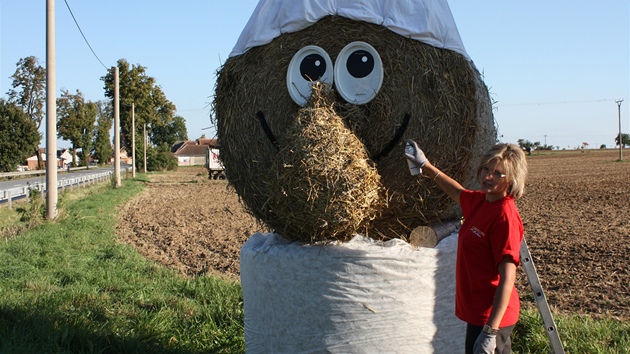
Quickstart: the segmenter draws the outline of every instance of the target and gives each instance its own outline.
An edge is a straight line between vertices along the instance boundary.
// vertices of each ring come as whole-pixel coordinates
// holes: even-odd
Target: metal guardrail
[[[0,173],[0,178],[12,177],[17,176],[43,175],[47,173],[45,169],[40,169],[42,170],[30,170],[24,171],[6,172]],[[88,168],[84,166],[80,167],[75,167],[70,169],[70,171],[83,170]],[[62,172],[66,172],[69,170],[65,168],[57,169],[58,173]]]
[[[57,189],[65,190],[67,187],[71,190],[76,186],[77,188],[109,180],[111,180],[111,177],[115,171],[107,171],[85,175],[79,177],[61,180],[58,181],[57,185]],[[26,186],[14,188],[6,190],[0,190],[0,203],[7,201],[9,208],[12,208],[12,201],[24,197],[28,198],[30,190],[38,189],[40,192],[44,192],[48,189],[46,183],[37,183]],[[128,169],[120,169],[124,171]]]

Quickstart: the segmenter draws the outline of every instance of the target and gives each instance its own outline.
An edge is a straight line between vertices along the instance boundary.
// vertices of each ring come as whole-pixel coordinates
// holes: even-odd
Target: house
[[[34,155],[26,159],[26,165],[28,170],[38,170],[39,168],[38,163],[38,159],[37,155]],[[39,154],[43,164],[42,169],[45,165],[45,148],[39,148],[38,151]]]
[[[191,141],[178,141],[174,143],[171,149],[171,153],[175,153],[186,144],[194,144],[197,142]]]
[[[39,170],[37,154],[26,159],[26,165],[29,170]],[[46,149],[40,147],[38,152],[41,157],[42,164],[43,164],[42,168],[45,168],[47,164]],[[61,155],[59,151],[57,151],[57,155],[56,162],[57,168],[64,168],[64,160],[58,157]],[[71,160],[71,154],[70,156],[70,162]]]
[[[174,153],[178,160],[178,166],[204,166],[206,162],[206,153],[208,149],[208,145],[201,145],[196,141],[187,141],[185,142],[179,142],[174,145],[173,148],[177,147]]]
[[[219,146],[219,141],[220,140],[216,139],[201,138],[197,140],[197,143],[200,145],[205,145],[210,146],[208,147],[212,149],[220,147]]]
[[[69,149],[63,149],[57,151],[57,158],[61,160],[61,167],[66,168],[67,166],[72,164],[72,154]],[[80,157],[76,155],[76,164],[80,166]]]
[[[133,160],[132,156],[129,156],[127,152],[125,147],[121,147],[119,157],[121,165],[122,164],[132,164]],[[110,164],[114,164],[115,156],[112,155],[112,156],[109,161]],[[114,147],[112,144],[112,151],[114,151]]]
[[[129,154],[128,153],[125,147],[121,147],[120,154],[120,159],[121,163],[127,164],[131,165],[133,162],[133,157]]]
[[[218,148],[219,144],[218,139],[213,139],[201,138],[194,141],[178,141],[173,145],[171,150],[178,160],[178,166],[195,166],[206,165],[207,150],[210,149]]]

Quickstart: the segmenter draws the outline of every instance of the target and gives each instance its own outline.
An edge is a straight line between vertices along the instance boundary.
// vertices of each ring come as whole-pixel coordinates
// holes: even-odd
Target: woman
[[[405,153],[406,158],[425,172],[451,198],[460,204],[464,221],[459,233],[456,269],[456,316],[467,323],[466,336],[466,353],[511,353],[511,344],[510,335],[519,318],[520,304],[518,294],[515,287],[516,270],[520,262],[520,248],[524,232],[523,225],[514,201],[523,195],[527,170],[527,165],[525,155],[521,148],[512,144],[496,144],[482,158],[476,174],[481,189],[477,191],[468,190],[430,163],[423,152],[414,141],[408,140],[414,151]]]

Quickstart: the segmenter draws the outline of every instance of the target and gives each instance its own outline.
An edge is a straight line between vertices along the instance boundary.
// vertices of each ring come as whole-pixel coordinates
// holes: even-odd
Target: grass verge
[[[63,217],[52,223],[48,222],[26,231],[20,225],[16,212],[0,207],[0,224],[21,230],[18,236],[3,237],[0,247],[0,353],[244,353],[244,342],[242,294],[239,281],[214,277],[183,278],[177,273],[145,259],[130,247],[115,242],[115,219],[117,207],[141,191],[146,181],[141,173],[136,180],[126,180],[122,188],[113,189],[104,184],[64,195]],[[567,353],[630,353],[630,322],[611,318],[595,320],[587,316],[556,316],[558,330]],[[523,309],[513,336],[513,352],[517,354],[552,352],[536,309]]]
[[[578,353],[601,354],[606,353],[625,354],[630,353],[630,322],[612,318],[594,319],[588,316],[574,315],[553,315],[559,335],[566,353]],[[522,309],[520,319],[516,326],[512,336],[513,344],[512,349],[515,354],[536,353],[544,354],[553,353],[547,337],[543,323],[537,310],[533,309]]]
[[[0,353],[235,353],[244,352],[242,296],[239,281],[214,277],[201,277],[194,279],[184,279],[175,272],[142,258],[133,248],[115,242],[115,217],[117,207],[142,190],[144,184],[138,180],[126,180],[123,187],[118,189],[106,188],[82,199],[66,201],[65,217],[57,222],[48,222],[26,231],[16,237],[6,238],[0,248]]]

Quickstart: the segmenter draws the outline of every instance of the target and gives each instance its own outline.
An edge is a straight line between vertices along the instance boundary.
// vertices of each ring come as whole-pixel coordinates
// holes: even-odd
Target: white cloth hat
[[[440,48],[448,49],[461,54],[470,59],[465,49],[449,7],[447,0],[287,0],[260,0],[231,53],[229,57],[241,55],[251,48],[268,44],[275,38],[285,33],[297,32],[308,27],[324,17],[334,15],[384,26],[396,33],[428,44]]]

